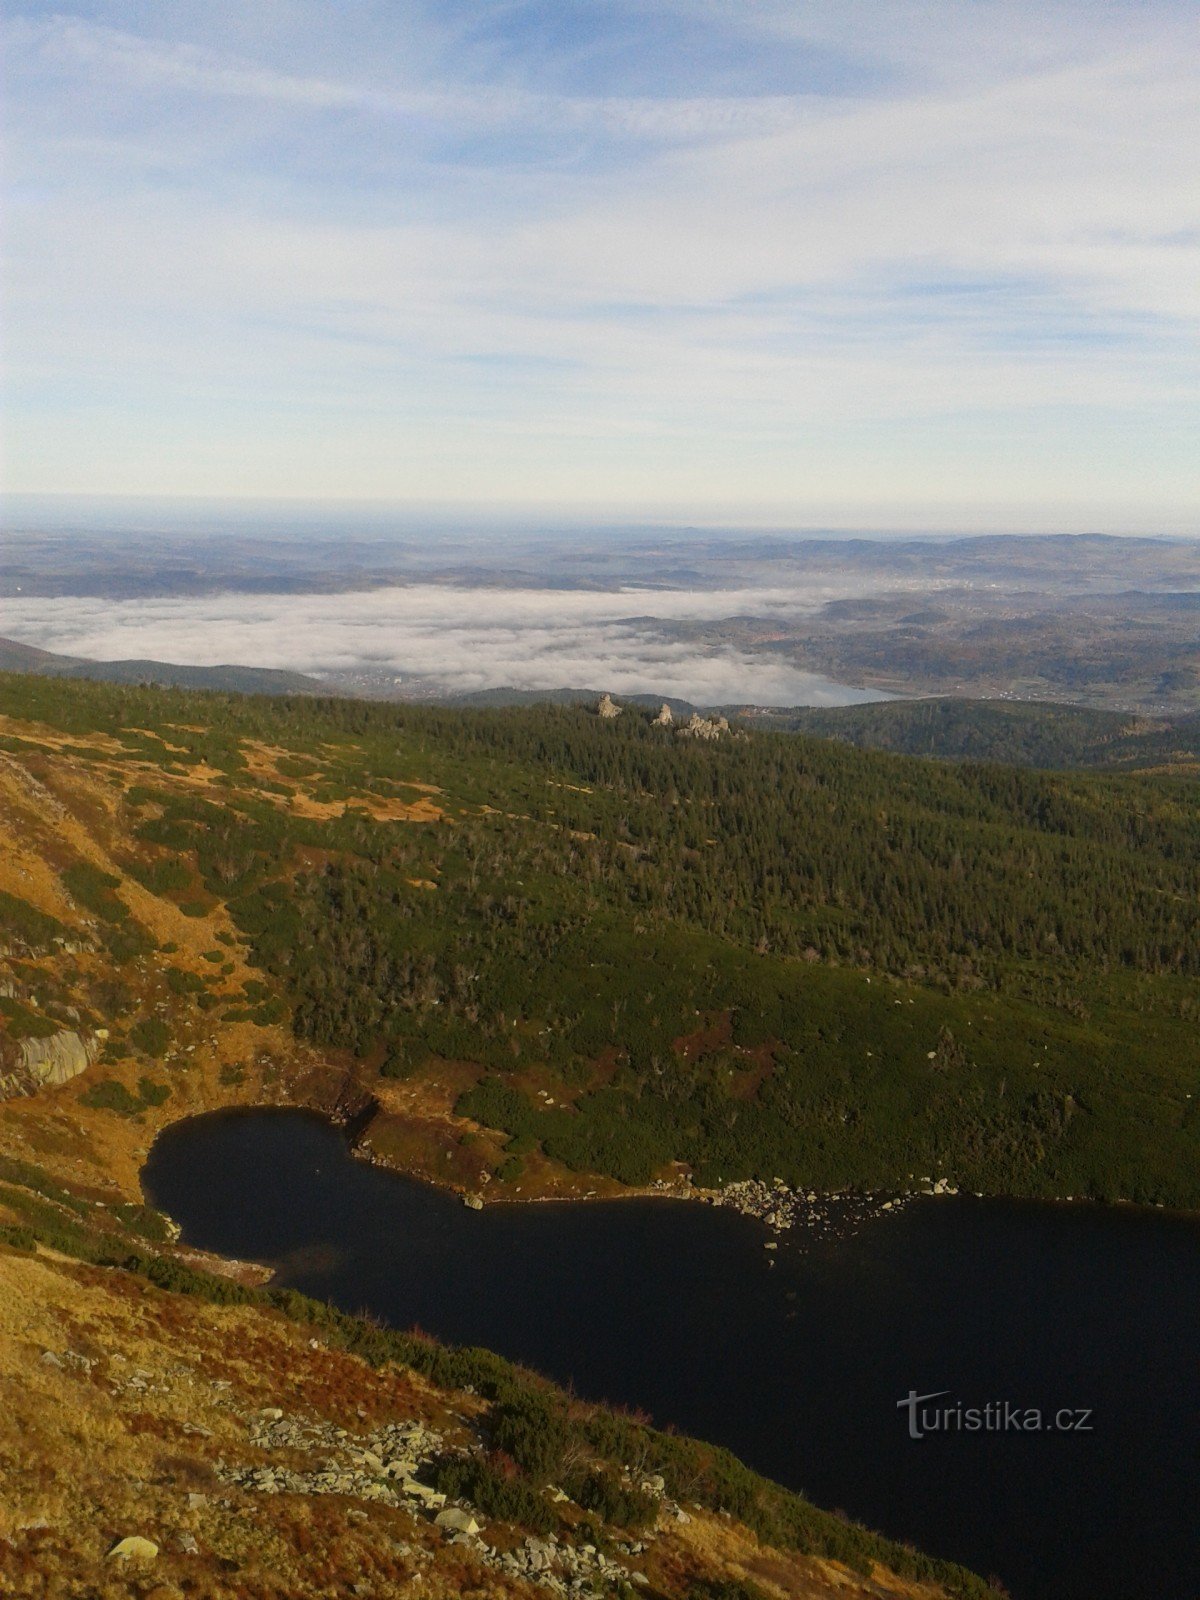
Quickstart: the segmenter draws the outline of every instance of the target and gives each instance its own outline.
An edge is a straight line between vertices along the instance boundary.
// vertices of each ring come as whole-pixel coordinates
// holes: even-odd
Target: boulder
[[[622,708],[615,703],[609,694],[605,693],[601,698],[597,707],[597,715],[603,719],[614,719],[620,715]]]
[[[481,1526],[470,1512],[458,1507],[448,1507],[438,1513],[434,1520],[435,1526],[455,1532],[473,1536],[481,1532]]]
[[[17,1044],[17,1058],[14,1069],[0,1078],[0,1100],[23,1094],[34,1094],[43,1089],[65,1084],[85,1071],[92,1065],[98,1052],[98,1040],[95,1035],[86,1037],[73,1030],[62,1029],[46,1037],[22,1039]]]
[[[109,1550],[107,1559],[125,1562],[150,1562],[158,1557],[158,1545],[142,1536],[133,1535],[121,1539]]]
[[[664,702],[661,707],[660,711],[653,721],[654,726],[670,727],[673,723],[673,716],[669,705]]]
[[[430,1506],[445,1506],[445,1495],[425,1484],[413,1478],[403,1480],[402,1487],[404,1493],[420,1500]]]

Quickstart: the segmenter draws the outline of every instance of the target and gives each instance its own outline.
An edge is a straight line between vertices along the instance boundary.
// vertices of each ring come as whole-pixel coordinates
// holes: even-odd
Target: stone
[[[402,1484],[402,1488],[405,1493],[422,1501],[430,1507],[445,1505],[445,1495],[414,1479],[408,1478]]]
[[[125,1562],[133,1561],[148,1562],[155,1560],[159,1552],[157,1544],[141,1536],[133,1535],[121,1539],[109,1550],[107,1559]]]
[[[597,715],[602,719],[614,719],[620,715],[622,708],[615,703],[609,694],[605,693],[601,698],[597,706]]]
[[[484,1201],[480,1195],[473,1193],[464,1194],[463,1203],[468,1208],[477,1211],[481,1211],[484,1207]]]
[[[730,725],[725,717],[717,715],[705,719],[697,712],[693,712],[687,723],[681,726],[678,731],[680,736],[709,741],[717,740],[730,732]]]
[[[434,1520],[435,1526],[470,1536],[479,1534],[482,1530],[481,1526],[469,1512],[459,1507],[447,1507],[438,1513]]]
[[[97,1058],[99,1045],[95,1035],[84,1036],[73,1030],[62,1029],[44,1038],[29,1038],[21,1040],[17,1047],[17,1063],[14,1070],[0,1078],[0,1099],[18,1095],[36,1094],[42,1089],[67,1083],[87,1070]]]
[[[673,716],[669,705],[664,702],[659,713],[653,720],[653,726],[670,727],[673,722]]]

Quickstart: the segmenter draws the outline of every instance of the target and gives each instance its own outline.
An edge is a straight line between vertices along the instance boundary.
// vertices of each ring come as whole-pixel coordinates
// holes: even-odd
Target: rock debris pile
[[[249,1441],[259,1449],[322,1457],[319,1461],[302,1465],[218,1464],[218,1476],[225,1482],[252,1493],[336,1494],[402,1508],[423,1519],[452,1544],[466,1548],[480,1563],[506,1575],[520,1577],[560,1597],[604,1595],[621,1586],[647,1587],[649,1579],[636,1565],[656,1535],[653,1530],[640,1540],[614,1543],[607,1554],[589,1542],[573,1543],[567,1532],[527,1537],[517,1546],[488,1542],[482,1512],[463,1499],[452,1501],[416,1476],[425,1466],[448,1453],[464,1453],[462,1445],[451,1444],[443,1433],[417,1422],[392,1423],[360,1436],[325,1421],[291,1417],[273,1406],[248,1418]],[[659,1527],[690,1521],[689,1515],[666,1496],[664,1479],[657,1475],[645,1478],[631,1472],[628,1479],[659,1504]],[[571,1505],[562,1489],[550,1488],[546,1495],[554,1504]]]
[[[797,1229],[812,1235],[840,1235],[879,1215],[898,1212],[919,1195],[955,1195],[959,1190],[943,1178],[914,1180],[920,1186],[911,1192],[896,1193],[847,1191],[829,1194],[790,1188],[777,1177],[770,1183],[760,1180],[745,1180],[731,1183],[705,1197],[712,1205],[728,1207],[759,1220],[776,1233]]]

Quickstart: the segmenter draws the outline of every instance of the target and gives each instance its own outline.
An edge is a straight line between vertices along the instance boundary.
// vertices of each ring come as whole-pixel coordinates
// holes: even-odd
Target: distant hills
[[[882,701],[839,707],[761,707],[738,703],[710,706],[660,694],[615,695],[620,705],[656,709],[665,702],[678,720],[698,711],[740,718],[756,728],[835,740],[859,748],[941,759],[985,761],[1045,769],[1109,769],[1186,768],[1200,763],[1200,714],[1174,717],[1149,717],[1055,703],[945,697]],[[340,676],[327,681],[290,671],[233,664],[201,666],[142,659],[99,661],[54,653],[0,637],[0,671],[128,684],[155,684],[175,688],[248,694],[359,697]],[[522,689],[508,686],[428,697],[426,703],[468,709],[595,704],[605,691],[599,688]]]
[[[947,698],[883,701],[839,707],[760,708],[740,703],[710,706],[658,695],[615,695],[620,705],[643,708],[668,704],[677,720],[695,711],[722,714],[761,729],[835,740],[860,748],[941,759],[976,760],[1047,769],[1180,767],[1200,762],[1200,715],[1154,718],[1053,703]],[[482,709],[546,704],[568,705],[595,704],[603,691],[595,689],[524,690],[500,688],[447,697],[438,703]]]
[[[1046,768],[1142,768],[1193,764],[1200,760],[1200,715],[1154,718],[1060,704],[990,700],[938,698],[870,703],[834,708],[798,708],[749,713],[753,726],[834,739],[860,748],[947,759],[967,759]]]
[[[9,639],[0,638],[0,670],[49,676],[87,679],[128,684],[151,683],[180,688],[277,695],[290,694],[328,694],[329,686],[312,677],[290,671],[234,665],[199,666],[144,659],[100,661],[54,653]]]

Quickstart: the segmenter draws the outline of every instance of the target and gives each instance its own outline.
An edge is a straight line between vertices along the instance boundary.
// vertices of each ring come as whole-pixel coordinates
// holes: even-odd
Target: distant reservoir
[[[406,1328],[415,1324],[449,1342],[485,1345],[575,1386],[579,1394],[646,1409],[656,1421],[728,1446],[758,1470],[887,1534],[1002,1579],[1018,1600],[1127,1600],[1193,1591],[1200,1546],[1200,1219],[1138,1210],[958,1199],[920,1201],[845,1238],[813,1244],[784,1235],[772,1253],[760,1225],[730,1211],[665,1200],[500,1206],[473,1213],[449,1195],[353,1160],[339,1130],[307,1112],[269,1110],[207,1114],[172,1126],[154,1144],[142,1176],[148,1198],[181,1223],[188,1244],[275,1265],[278,1282]],[[922,1409],[949,1414],[948,1430],[909,1427],[908,1393],[949,1392]],[[968,1431],[952,1415],[991,1404],[1004,1425]],[[1044,1419],[1040,1432],[1027,1427],[1035,1407]]]

